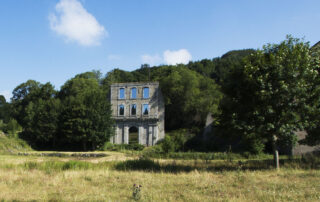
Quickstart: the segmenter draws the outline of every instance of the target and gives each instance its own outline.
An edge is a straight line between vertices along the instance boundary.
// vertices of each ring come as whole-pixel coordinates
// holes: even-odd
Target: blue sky
[[[33,79],[42,83],[50,82],[58,89],[67,80],[79,73],[95,69],[100,70],[105,74],[115,68],[119,68],[130,71],[139,68],[141,64],[148,63],[152,65],[186,63],[190,60],[198,60],[217,57],[231,50],[249,48],[260,48],[267,43],[277,43],[285,39],[287,34],[310,41],[311,45],[320,40],[320,0],[231,0],[227,1],[217,0],[112,0],[105,1],[97,0],[1,0],[0,5],[0,94],[4,94],[8,98],[15,87],[29,79]]]

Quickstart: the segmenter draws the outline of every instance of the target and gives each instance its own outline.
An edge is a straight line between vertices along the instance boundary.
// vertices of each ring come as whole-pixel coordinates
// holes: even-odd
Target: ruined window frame
[[[148,99],[150,96],[150,88],[148,87],[143,87],[143,94],[142,92],[143,99]]]
[[[124,116],[125,114],[125,108],[124,104],[120,104],[118,107],[118,115],[120,116]],[[121,108],[123,108],[123,111],[121,111]],[[120,113],[123,112],[122,114]]]
[[[136,87],[132,87],[131,90],[131,91],[130,95],[131,93],[130,98],[132,99],[136,99],[137,97],[137,88]],[[133,90],[135,90],[135,96],[133,96]]]
[[[119,92],[118,90],[119,94],[118,98],[121,99],[125,99],[125,88],[124,89],[123,87],[119,88]],[[122,95],[121,91],[122,92],[123,89],[123,97]]]
[[[142,107],[142,115],[144,116],[148,116],[150,113],[150,109],[149,104],[143,104]],[[147,109],[147,113],[145,113],[145,109]]]
[[[130,112],[131,116],[136,116],[137,114],[137,105],[136,104],[132,104],[130,107]],[[135,105],[135,112],[133,115],[133,108]]]

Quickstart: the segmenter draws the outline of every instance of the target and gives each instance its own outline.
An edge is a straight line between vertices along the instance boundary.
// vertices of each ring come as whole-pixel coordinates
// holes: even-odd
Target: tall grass
[[[0,154],[11,154],[19,152],[23,152],[32,151],[31,147],[24,141],[16,137],[9,137],[3,134],[0,134]]]
[[[248,160],[228,160],[230,159],[222,160],[177,160],[173,159],[169,160],[162,160],[143,158],[124,160],[126,161],[109,161],[91,162],[84,160],[67,160],[69,161],[51,159],[45,160],[48,157],[42,157],[43,161],[29,159],[31,160],[15,164],[5,163],[0,163],[0,168],[7,169],[11,169],[38,170],[48,173],[53,172],[59,172],[69,170],[97,170],[102,169],[124,171],[133,171],[156,172],[168,172],[173,173],[198,171],[209,172],[233,171],[246,170],[256,171],[259,170],[273,170],[273,159],[259,160],[250,159]],[[283,169],[320,169],[320,156],[302,156],[304,157],[295,158],[281,159],[280,164]]]
[[[309,166],[312,159],[314,165],[318,165],[318,157],[303,157],[282,162],[282,167],[278,172],[274,169],[256,169],[252,171],[246,168],[253,168],[258,165],[267,165],[265,161],[259,160],[246,160],[242,161],[236,160],[212,160],[208,161],[202,160],[167,160],[137,159],[107,162],[102,161],[95,163],[86,159],[81,161],[69,160],[70,157],[63,158],[49,157],[17,156],[1,156],[0,167],[0,201],[133,201],[132,190],[133,184],[141,184],[141,201],[320,201],[320,189],[319,185],[320,171]],[[12,157],[19,158],[16,162],[12,163]],[[305,167],[294,168],[300,163]],[[224,170],[218,170],[221,166]],[[225,168],[234,168],[229,170]]]
[[[128,154],[141,156],[146,158],[165,159],[171,159],[192,160],[232,160],[253,159],[270,159],[274,157],[270,154],[266,154],[262,153],[262,154],[255,155],[248,153],[243,153],[221,152],[173,152],[165,153],[160,150],[157,149],[157,146],[153,147],[148,147],[141,151],[123,150],[120,151],[127,154]]]

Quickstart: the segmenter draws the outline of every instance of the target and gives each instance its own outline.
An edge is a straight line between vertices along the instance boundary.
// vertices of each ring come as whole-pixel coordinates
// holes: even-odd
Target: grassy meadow
[[[0,155],[0,201],[134,201],[132,194],[133,183],[142,185],[140,201],[320,201],[320,173],[318,162],[314,160],[311,164],[302,159],[282,159],[282,168],[278,171],[272,169],[271,159],[261,160],[247,159],[239,160],[203,160],[143,159],[119,152],[103,152],[103,157],[84,157],[70,153],[63,153],[62,157],[58,157],[47,155],[55,152],[33,152],[17,155]]]

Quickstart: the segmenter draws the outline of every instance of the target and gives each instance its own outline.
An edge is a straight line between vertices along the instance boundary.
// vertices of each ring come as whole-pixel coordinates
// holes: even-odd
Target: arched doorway
[[[138,132],[138,128],[134,126],[133,126],[129,128],[129,144],[138,144],[139,142]]]

